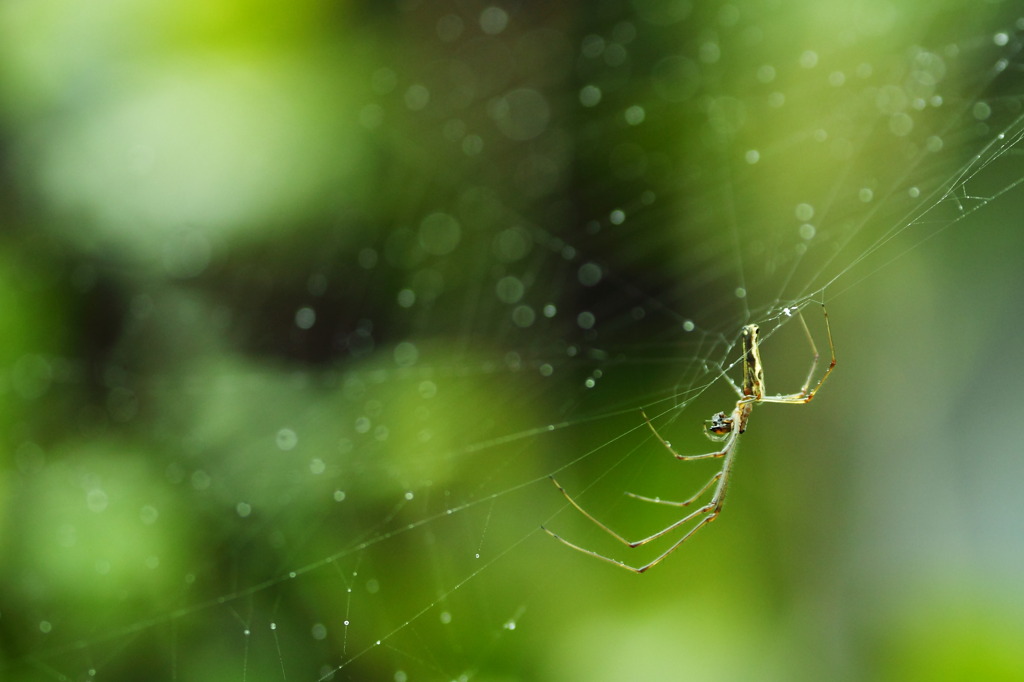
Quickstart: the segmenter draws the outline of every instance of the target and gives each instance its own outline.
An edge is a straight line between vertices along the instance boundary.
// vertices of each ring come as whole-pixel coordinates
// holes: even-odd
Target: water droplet
[[[509,17],[506,11],[499,7],[493,6],[489,6],[482,11],[480,15],[480,25],[483,32],[489,35],[496,35],[504,31],[507,26],[509,21]]]
[[[308,330],[314,326],[316,319],[316,313],[314,309],[310,307],[302,307],[295,312],[295,323],[297,327],[304,330]]]
[[[158,510],[154,507],[150,505],[144,505],[140,510],[140,519],[144,524],[149,525],[155,523],[158,518],[159,514]]]
[[[452,216],[446,213],[436,212],[427,216],[421,221],[418,233],[418,240],[422,249],[432,255],[447,255],[456,249],[461,238],[461,227],[459,222]]]
[[[406,105],[410,110],[417,111],[424,109],[429,104],[430,98],[430,92],[426,87],[420,84],[412,84],[406,91],[404,95],[404,100]]]
[[[602,94],[601,89],[594,85],[587,85],[580,89],[579,96],[579,100],[582,105],[589,108],[597,105],[601,100]]]
[[[398,293],[396,299],[399,306],[403,308],[410,308],[415,304],[416,296],[415,292],[408,288],[403,288]]]
[[[509,275],[501,278],[496,285],[496,294],[498,299],[503,303],[512,304],[519,302],[525,293],[525,284],[517,277]]]
[[[800,55],[799,62],[800,66],[807,69],[814,68],[818,63],[819,58],[817,53],[812,50],[807,50]]]
[[[711,41],[707,41],[700,46],[698,52],[700,61],[709,64],[717,63],[721,57],[721,47],[717,42]]]
[[[395,364],[399,367],[410,367],[416,364],[418,360],[418,348],[412,342],[404,341],[396,345],[393,354]]]
[[[894,135],[902,137],[907,135],[913,130],[914,124],[913,118],[908,114],[904,112],[900,112],[892,115],[889,120],[889,129]]]
[[[626,109],[624,116],[626,121],[630,125],[638,125],[645,120],[646,114],[644,108],[638,105],[633,105]]]
[[[202,469],[194,471],[190,478],[191,486],[196,490],[205,490],[209,488],[212,483],[212,477]]]
[[[463,20],[457,14],[449,14],[440,18],[436,25],[436,31],[439,39],[445,42],[452,42],[458,39],[462,33],[464,28]]]
[[[602,275],[601,267],[593,262],[589,262],[580,266],[577,275],[580,283],[586,286],[593,286],[600,282]]]
[[[512,311],[512,319],[514,324],[521,328],[527,328],[533,325],[536,318],[536,313],[530,306],[524,305],[519,305]]]
[[[463,153],[468,156],[476,156],[483,152],[483,138],[476,134],[472,134],[465,137],[461,145]]]
[[[276,435],[276,443],[279,449],[285,451],[290,451],[296,447],[298,440],[296,432],[289,428],[281,428]]]
[[[379,259],[378,253],[373,248],[364,248],[360,250],[357,258],[359,266],[365,269],[371,269],[375,267]]]

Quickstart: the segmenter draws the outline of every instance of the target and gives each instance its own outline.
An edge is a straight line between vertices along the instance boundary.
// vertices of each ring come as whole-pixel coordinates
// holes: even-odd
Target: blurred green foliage
[[[1012,236],[991,237],[1020,214],[1009,192],[987,228],[960,218],[1023,176],[1018,159],[995,144],[1020,113],[1017,50],[1022,22],[995,3],[694,3],[666,0],[551,4],[454,2],[180,2],[16,0],[0,4],[0,325],[0,675],[4,680],[649,679],[1018,679],[1024,676],[1024,594],[1017,584],[1021,542],[1013,462],[983,458],[980,472],[961,467],[962,441],[989,410],[987,378],[1008,349],[1000,324],[1019,282],[988,243],[1014,254]],[[715,369],[734,360],[738,325],[767,317],[766,370],[772,390],[795,390],[807,369],[806,343],[781,308],[833,293],[840,366],[812,410],[758,409],[723,520],[641,580],[565,550],[537,529],[544,522],[600,552],[627,552],[564,506],[546,476],[552,473],[629,536],[667,525],[675,511],[638,506],[621,492],[671,495],[707,479],[710,469],[681,470],[645,430],[639,407],[655,406],[677,450],[703,452],[702,420],[736,400]],[[943,200],[941,190],[980,151],[986,173]],[[967,453],[1016,453],[1016,440]]]

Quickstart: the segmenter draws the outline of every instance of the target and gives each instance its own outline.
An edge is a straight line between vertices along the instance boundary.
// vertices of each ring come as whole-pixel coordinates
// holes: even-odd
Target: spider
[[[703,517],[670,547],[647,564],[637,567],[574,544],[542,526],[543,530],[568,547],[628,570],[642,574],[662,561],[700,529],[715,520],[721,511],[726,493],[740,435],[746,430],[748,419],[754,406],[764,403],[801,404],[810,402],[829,376],[836,364],[835,351],[827,311],[822,304],[831,357],[830,365],[814,387],[808,390],[818,364],[819,355],[803,315],[799,316],[813,353],[813,358],[807,378],[799,392],[786,395],[766,396],[763,369],[759,351],[758,326],[753,324],[742,326],[740,337],[742,346],[743,372],[742,386],[737,386],[728,375],[724,375],[739,397],[731,413],[719,412],[705,422],[705,434],[711,441],[724,442],[720,450],[704,454],[682,455],[675,451],[667,440],[659,434],[645,412],[641,413],[647,425],[661,444],[678,460],[689,461],[717,458],[723,458],[721,469],[691,497],[681,502],[664,500],[657,497],[648,497],[626,492],[628,496],[641,501],[683,508],[701,499],[707,491],[713,487],[713,492],[707,503],[664,528],[641,540],[630,541],[600,521],[580,506],[552,476],[551,480],[569,503],[597,526],[628,547],[633,548],[644,545],[669,533],[699,517]]]

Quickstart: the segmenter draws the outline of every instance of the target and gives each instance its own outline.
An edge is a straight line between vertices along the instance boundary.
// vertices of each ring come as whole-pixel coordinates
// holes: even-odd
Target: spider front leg
[[[800,391],[794,394],[771,396],[761,395],[756,402],[763,403],[804,404],[811,401],[834,369],[837,363],[834,344],[827,309],[822,305],[831,359],[828,367],[814,387],[808,390],[819,361],[819,354],[807,324],[801,312],[799,315],[804,331],[813,353],[812,363],[806,379]]]
[[[750,407],[750,400],[741,400],[732,414],[728,415],[724,412],[716,413],[705,425],[705,432],[708,438],[715,441],[726,441],[721,450],[697,455],[681,455],[672,448],[668,441],[661,437],[643,410],[642,415],[655,436],[676,459],[684,461],[726,457],[736,447],[736,439],[741,432],[736,429],[736,424],[744,419],[744,410]],[[689,506],[699,499],[714,485],[722,480],[727,474],[728,469],[724,468],[711,477],[694,495],[683,501],[664,500],[659,497],[650,497],[627,492],[628,496],[642,501],[678,507]]]
[[[669,442],[660,435],[643,409],[640,411],[647,425],[658,440],[676,459],[683,461],[692,461],[713,458],[722,458],[727,452],[728,448],[724,447],[719,451],[695,455],[682,455],[675,451]],[[721,440],[733,430],[733,419],[720,411],[709,420],[706,433],[711,440]]]

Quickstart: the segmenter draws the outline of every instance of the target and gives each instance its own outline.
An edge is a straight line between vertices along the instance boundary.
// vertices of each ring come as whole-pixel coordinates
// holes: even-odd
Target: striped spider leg
[[[740,436],[745,432],[750,413],[755,405],[766,403],[803,404],[810,402],[829,376],[836,364],[835,351],[827,311],[822,305],[831,357],[830,365],[815,385],[809,389],[819,361],[819,354],[802,314],[800,319],[813,353],[813,359],[807,377],[800,391],[791,394],[771,396],[765,395],[764,373],[759,348],[759,327],[755,324],[744,325],[741,330],[743,381],[740,387],[729,378],[730,384],[738,395],[738,399],[731,413],[719,412],[705,423],[705,434],[710,440],[723,443],[721,448],[713,452],[694,455],[682,455],[675,451],[669,442],[660,435],[646,414],[642,411],[643,418],[651,431],[672,456],[681,461],[691,461],[707,459],[722,459],[722,467],[693,495],[684,501],[673,501],[627,493],[631,497],[641,501],[682,508],[688,507],[704,497],[708,490],[714,490],[707,502],[666,527],[640,540],[629,540],[599,520],[577,503],[561,485],[551,476],[552,482],[572,506],[600,528],[629,548],[639,547],[668,534],[694,520],[700,519],[662,553],[646,564],[636,567],[573,543],[542,526],[543,530],[563,544],[585,554],[637,573],[643,573],[662,561],[699,530],[716,519],[721,511],[727,490]]]

